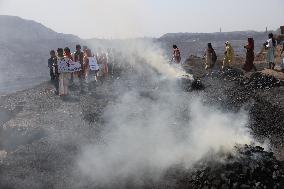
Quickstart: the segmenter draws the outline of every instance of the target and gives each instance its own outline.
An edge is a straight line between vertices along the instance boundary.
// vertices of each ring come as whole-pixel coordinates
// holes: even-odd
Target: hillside
[[[224,44],[227,40],[231,42],[235,50],[236,54],[240,55],[244,55],[245,51],[243,47],[246,43],[248,37],[253,37],[255,41],[256,52],[260,51],[263,43],[267,37],[267,33],[263,32],[247,31],[239,31],[235,32],[229,32],[207,33],[169,33],[162,36],[156,41],[161,43],[163,47],[169,50],[173,44],[177,44],[180,48],[185,59],[190,55],[202,56],[208,43],[211,42],[218,54],[222,54],[224,50]]]
[[[73,35],[60,34],[46,27],[39,23],[33,21],[21,19],[22,18],[11,16],[6,16],[0,15],[0,87],[0,92],[7,91],[12,91],[32,86],[48,79],[47,58],[48,60],[50,49],[56,49],[59,47],[63,47],[67,46],[74,47],[76,43],[82,42],[81,39]]]
[[[232,42],[232,44],[235,49],[236,54],[243,56],[246,53],[243,47],[248,37],[254,37],[255,41],[256,52],[260,51],[263,43],[267,37],[267,33],[261,32],[248,31],[213,33],[169,33],[164,35],[159,38],[150,38],[128,39],[123,40],[117,39],[89,39],[83,40],[76,36],[72,35],[58,33],[50,29],[39,23],[13,16],[8,16],[0,15],[0,93],[22,89],[41,83],[49,78],[47,66],[47,61],[50,49],[55,49],[67,46],[71,47],[72,51],[77,43],[86,44],[94,50],[101,48],[105,49],[110,48],[119,48],[130,43],[135,43],[137,40],[152,41],[159,44],[171,58],[172,45],[177,44],[181,50],[182,55],[184,60],[193,55],[202,56],[208,42],[212,43],[217,53],[221,56],[224,50],[224,42],[228,40]]]

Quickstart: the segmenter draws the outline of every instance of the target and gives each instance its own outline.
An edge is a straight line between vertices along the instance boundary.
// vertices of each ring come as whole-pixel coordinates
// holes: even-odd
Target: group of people
[[[111,60],[111,51],[105,52],[100,49],[94,55],[92,52],[87,46],[83,46],[82,51],[80,45],[76,45],[76,50],[73,54],[68,47],[64,48],[58,48],[56,52],[53,50],[50,51],[50,57],[48,60],[48,66],[50,70],[50,76],[55,85],[57,95],[63,96],[68,95],[68,87],[74,83],[74,78],[78,77],[82,91],[85,82],[87,83],[89,77],[93,77],[96,81],[102,81],[103,78],[107,78],[109,73],[109,66],[113,64]],[[255,56],[254,51],[254,38],[248,38],[248,42],[244,47],[246,50],[246,59],[242,69],[248,72],[252,70],[256,71],[257,70],[254,64],[254,60]],[[267,61],[269,69],[275,69],[275,51],[277,43],[271,32],[268,36],[268,40],[264,44],[264,46],[267,51]],[[205,56],[205,70],[213,68],[217,60],[217,55],[211,43],[208,43],[204,56]],[[234,60],[234,49],[228,40],[225,44],[225,50],[224,57],[221,68],[223,69],[230,66]],[[173,45],[173,56],[172,61],[176,64],[181,64],[181,53],[177,45]],[[281,66],[284,71],[284,58]],[[281,54],[284,52],[284,42]]]
[[[97,82],[98,80],[102,81],[102,79],[108,77],[109,69],[108,71],[109,54],[99,49],[97,53],[93,54],[91,50],[87,46],[83,46],[83,51],[80,45],[76,45],[76,51],[73,53],[71,53],[70,49],[67,47],[63,49],[59,47],[56,52],[53,50],[50,51],[50,57],[48,60],[48,66],[50,70],[50,76],[55,85],[56,90],[56,94],[61,95],[59,96],[64,96],[68,95],[68,87],[74,83],[74,78],[79,78],[82,91],[83,86],[88,80],[89,75],[94,77]]]
[[[247,72],[251,71],[252,70],[257,71],[257,70],[254,64],[254,60],[255,56],[254,51],[254,39],[252,38],[248,38],[248,42],[247,43],[244,47],[246,50],[246,59],[244,64],[242,68]],[[274,69],[275,67],[275,51],[277,43],[276,42],[272,33],[271,32],[268,36],[268,40],[264,43],[264,47],[267,51],[267,55],[266,60],[268,64],[268,69]],[[205,70],[213,68],[217,60],[217,56],[215,51],[211,43],[208,43],[207,49],[206,50],[204,54],[205,60]],[[225,44],[225,48],[224,57],[222,64],[221,69],[228,67],[233,63],[234,59],[234,50],[232,46],[228,40]],[[173,61],[178,64],[180,63],[181,59],[181,55],[180,51],[176,45],[173,45]],[[281,65],[283,71],[284,69],[284,58],[283,61]],[[284,51],[284,44],[283,42],[283,47],[281,52],[281,56]]]

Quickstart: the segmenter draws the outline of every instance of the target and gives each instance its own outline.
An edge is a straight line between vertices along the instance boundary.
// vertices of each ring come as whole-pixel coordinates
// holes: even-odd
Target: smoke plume
[[[246,128],[248,118],[246,112],[232,113],[224,112],[220,109],[202,103],[202,97],[194,93],[191,94],[180,91],[173,81],[184,71],[169,66],[165,63],[166,59],[162,51],[156,46],[148,44],[138,43],[133,44],[127,44],[123,51],[132,54],[143,59],[143,61],[139,61],[131,56],[128,57],[137,69],[138,73],[146,74],[149,80],[145,81],[138,77],[133,77],[131,82],[135,87],[125,90],[118,89],[124,85],[122,84],[117,86],[118,88],[114,91],[125,91],[118,98],[115,103],[108,106],[105,110],[103,116],[105,123],[105,129],[102,135],[102,140],[101,144],[91,144],[82,148],[82,153],[78,161],[79,168],[83,176],[92,180],[99,185],[111,185],[115,183],[120,183],[130,179],[136,183],[141,184],[142,180],[146,178],[158,180],[168,168],[177,165],[181,165],[188,168],[205,156],[209,151],[217,152],[221,149],[230,151],[237,144],[247,144],[253,141]],[[140,64],[146,64],[158,71],[146,73],[150,70],[144,69]],[[166,85],[159,85],[161,78],[168,78]],[[150,87],[153,83],[157,83],[158,87]],[[136,87],[140,85],[143,87]]]

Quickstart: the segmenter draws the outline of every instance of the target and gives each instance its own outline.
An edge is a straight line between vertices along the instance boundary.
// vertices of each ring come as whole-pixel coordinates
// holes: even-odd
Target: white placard
[[[95,57],[88,57],[90,70],[95,71],[99,70],[99,66]]]
[[[59,73],[70,73],[74,72],[81,71],[81,66],[80,62],[74,62],[70,59],[68,58],[64,58],[58,61],[58,67]]]

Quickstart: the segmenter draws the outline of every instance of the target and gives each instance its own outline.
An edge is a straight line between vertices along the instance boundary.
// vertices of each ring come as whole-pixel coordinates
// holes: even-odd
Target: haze
[[[174,1],[166,0],[47,0],[0,0],[0,15],[12,15],[19,16],[23,18],[37,21],[58,32],[75,34],[83,38],[91,38],[95,37],[104,38],[119,38],[142,37],[156,37],[171,32],[218,32],[220,27],[225,31],[253,30],[260,31],[264,31],[266,27],[272,30],[278,29],[280,25],[284,25],[284,16],[283,12],[284,0],[249,0],[178,0]]]

